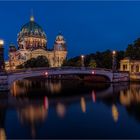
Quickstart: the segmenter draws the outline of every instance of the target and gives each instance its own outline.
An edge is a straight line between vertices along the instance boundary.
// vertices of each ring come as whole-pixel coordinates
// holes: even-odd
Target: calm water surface
[[[140,138],[140,83],[134,83],[108,84],[86,83],[75,81],[50,81],[43,79],[37,79],[27,80],[18,81],[13,84],[9,93],[0,93],[0,139],[31,138],[96,138]]]

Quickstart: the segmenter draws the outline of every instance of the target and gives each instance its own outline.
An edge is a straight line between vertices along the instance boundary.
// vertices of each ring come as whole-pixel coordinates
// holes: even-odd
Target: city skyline
[[[93,53],[97,51],[103,51],[107,49],[116,50],[124,50],[126,47],[140,36],[139,25],[140,25],[140,21],[138,17],[140,14],[139,7],[140,9],[140,2],[120,2],[122,1],[115,2],[103,2],[99,1],[99,2],[92,1],[84,2],[86,1],[81,2],[67,1],[46,1],[36,2],[32,1],[28,2],[27,1],[23,2],[15,1],[17,2],[1,2],[0,9],[0,18],[2,19],[0,25],[0,38],[5,40],[5,58],[8,59],[8,47],[11,42],[17,45],[17,35],[23,25],[28,22],[31,14],[31,9],[33,9],[35,20],[38,24],[42,26],[47,36],[48,40],[48,48],[52,48],[55,38],[59,31],[61,31],[65,38],[67,42],[68,50],[68,58],[76,56],[82,54],[86,54]]]
[[[1,1],[0,4],[0,95],[0,139],[64,139],[115,139],[140,138],[139,129],[140,131],[140,112],[139,108],[140,102],[140,20],[140,1],[47,1],[20,1]]]

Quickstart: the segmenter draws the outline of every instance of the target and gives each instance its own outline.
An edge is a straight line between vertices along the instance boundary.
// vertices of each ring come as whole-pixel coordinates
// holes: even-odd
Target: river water
[[[140,138],[140,83],[118,83],[114,84],[92,83],[76,81],[68,80],[59,81],[49,80],[38,78],[36,79],[24,80],[15,82],[12,86],[10,92],[0,94],[0,139],[13,139],[20,138],[24,139],[26,138],[30,139],[55,138],[122,138]]]

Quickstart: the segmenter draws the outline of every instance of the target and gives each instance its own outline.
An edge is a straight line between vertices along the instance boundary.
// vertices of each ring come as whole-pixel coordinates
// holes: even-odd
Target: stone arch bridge
[[[64,67],[60,68],[39,68],[31,69],[21,70],[11,71],[7,72],[7,75],[1,76],[0,77],[1,82],[7,80],[8,86],[9,87],[11,86],[14,81],[21,80],[25,78],[41,76],[45,76],[62,75],[80,75],[98,75],[106,77],[109,81],[110,82],[114,82],[129,81],[129,74],[125,72],[112,72],[112,70],[99,68],[95,68],[77,67]],[[3,76],[3,80],[2,78]]]

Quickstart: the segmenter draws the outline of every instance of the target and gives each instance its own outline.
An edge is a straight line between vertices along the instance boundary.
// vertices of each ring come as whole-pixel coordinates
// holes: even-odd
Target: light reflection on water
[[[18,81],[13,84],[10,93],[1,93],[0,100],[0,139],[13,138],[140,138],[139,132],[140,126],[140,83],[130,83],[105,84],[85,83],[78,81],[62,81],[40,80],[41,79],[36,80],[28,80]]]

